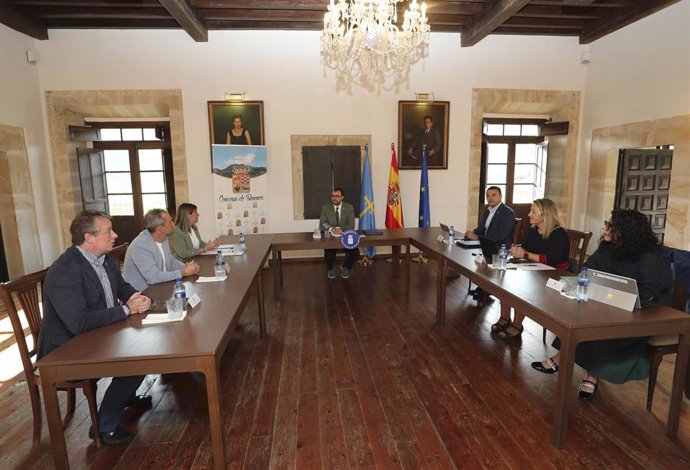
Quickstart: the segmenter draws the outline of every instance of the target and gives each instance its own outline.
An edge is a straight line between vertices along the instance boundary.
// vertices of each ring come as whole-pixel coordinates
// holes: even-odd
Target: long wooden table
[[[445,321],[445,274],[448,266],[453,267],[480,287],[498,298],[503,305],[511,306],[557,335],[561,342],[556,401],[554,405],[553,434],[554,445],[559,449],[564,447],[567,430],[569,411],[572,399],[572,381],[576,346],[581,342],[597,340],[670,334],[679,334],[679,343],[674,372],[670,405],[667,422],[666,433],[669,437],[675,437],[678,429],[682,398],[690,353],[690,315],[665,306],[658,306],[630,312],[594,301],[582,304],[564,297],[554,290],[544,287],[549,276],[557,278],[564,272],[548,271],[493,270],[485,264],[476,263],[473,254],[479,251],[446,244],[438,241],[439,229],[405,229],[410,235],[412,245],[437,261],[437,324],[442,325]]]
[[[274,299],[279,300],[281,288],[283,284],[282,267],[282,251],[342,249],[341,239],[335,237],[314,239],[312,232],[307,233],[284,233],[275,235],[272,244],[272,258],[275,265],[273,270],[274,280]],[[406,298],[409,302],[410,258],[410,236],[404,229],[385,229],[381,235],[370,235],[361,237],[359,248],[382,246],[391,246],[393,250],[393,257],[392,268],[394,278],[399,276],[400,247],[405,246],[406,250],[404,265],[405,279],[404,283]]]
[[[265,335],[265,325],[262,280],[262,269],[270,252],[272,235],[247,235],[247,251],[245,255],[225,258],[231,270],[226,282],[202,283],[185,282],[188,297],[197,292],[202,302],[189,312],[184,321],[154,325],[142,325],[141,321],[144,315],[134,315],[123,321],[80,334],[37,362],[42,379],[42,388],[55,465],[59,469],[69,468],[55,383],[78,379],[183,372],[202,372],[206,378],[209,418],[215,469],[226,468],[221,412],[219,364],[252,290],[252,285],[256,284],[261,336]],[[149,287],[144,293],[161,304],[172,295],[172,283],[164,283]],[[197,257],[202,276],[213,276],[214,256]],[[231,241],[225,236],[224,244]]]

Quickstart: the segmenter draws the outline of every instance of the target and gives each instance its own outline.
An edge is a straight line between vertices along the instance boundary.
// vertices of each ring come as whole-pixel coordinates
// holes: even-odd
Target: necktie
[[[339,211],[339,207],[336,207],[335,216],[336,223],[336,227],[339,227],[340,225]]]

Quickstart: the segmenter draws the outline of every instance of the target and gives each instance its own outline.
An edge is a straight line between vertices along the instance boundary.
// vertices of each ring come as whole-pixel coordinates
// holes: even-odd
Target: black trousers
[[[128,377],[114,377],[112,380],[105,393],[99,409],[99,428],[102,433],[109,433],[115,430],[120,423],[122,419],[127,402],[130,398],[135,396],[136,391],[146,376],[130,376]]]
[[[360,254],[358,248],[356,248],[351,250],[347,249],[344,250],[346,254],[346,258],[343,266],[349,270],[357,260]],[[334,262],[338,251],[337,249],[324,249],[324,255],[327,265],[327,270],[332,270],[334,266]]]

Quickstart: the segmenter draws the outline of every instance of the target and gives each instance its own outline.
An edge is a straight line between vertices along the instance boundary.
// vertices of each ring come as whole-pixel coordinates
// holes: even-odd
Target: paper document
[[[206,277],[200,276],[197,280],[196,282],[201,283],[218,282],[222,282],[226,280],[228,276],[225,276],[221,278],[213,276]]]
[[[514,265],[518,268],[516,269],[528,271],[537,270],[555,270],[555,268],[545,264],[539,263],[521,263],[521,264]]]
[[[152,313],[148,314],[145,318],[142,319],[142,324],[144,325],[164,323],[182,321],[186,317],[187,313],[185,310],[180,318],[174,319],[170,319],[167,313],[156,314]]]

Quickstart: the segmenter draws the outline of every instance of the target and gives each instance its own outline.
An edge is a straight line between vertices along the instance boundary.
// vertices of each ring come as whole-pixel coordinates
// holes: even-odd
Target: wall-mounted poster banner
[[[264,233],[268,231],[267,212],[268,187],[267,182],[267,147],[263,146],[231,145],[212,145],[213,178],[215,201],[216,232],[220,234],[240,234]]]

